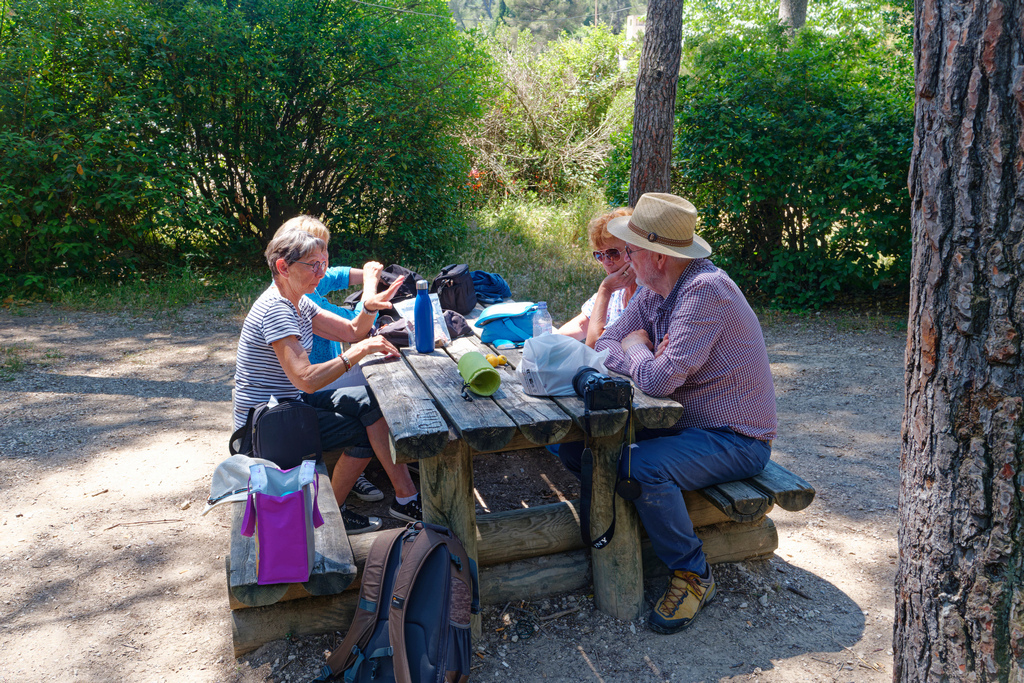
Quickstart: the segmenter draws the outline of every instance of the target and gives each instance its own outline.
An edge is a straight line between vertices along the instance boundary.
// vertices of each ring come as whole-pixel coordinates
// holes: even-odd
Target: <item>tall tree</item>
[[[806,23],[807,0],[780,0],[778,16],[780,23],[787,26],[791,36]]]
[[[652,0],[648,5],[648,9],[635,97],[629,197],[629,205],[634,206],[642,194],[649,192],[669,192],[671,184],[670,169],[672,150],[675,104],[681,54],[682,16],[682,0]]]
[[[920,0],[915,9],[916,132],[909,179],[914,247],[905,384],[906,393],[901,465],[899,560],[896,588],[894,681],[1006,681],[1024,678],[1024,494],[1024,404],[1024,374],[1019,345],[1024,327],[1024,69],[1024,18],[1020,2]]]

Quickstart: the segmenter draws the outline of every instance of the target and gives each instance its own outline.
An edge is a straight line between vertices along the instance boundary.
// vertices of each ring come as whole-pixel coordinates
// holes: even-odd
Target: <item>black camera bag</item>
[[[416,282],[423,278],[416,272],[397,264],[391,264],[382,270],[377,286],[377,292],[383,292],[389,287],[401,276],[405,279],[390,302],[395,303],[415,297],[416,293]],[[353,308],[360,302],[362,295],[361,290],[347,296],[344,303],[348,307]],[[389,314],[395,317],[400,317],[396,309],[389,309]]]
[[[232,434],[229,444],[231,454],[241,454],[271,461],[283,470],[298,466],[306,459],[322,457],[322,447],[316,408],[297,399],[284,398],[271,408],[265,403],[249,409],[245,425]]]
[[[462,315],[468,315],[476,305],[477,297],[472,277],[467,264],[452,264],[445,267],[433,281],[430,289],[430,293],[437,293],[442,310],[453,310]]]

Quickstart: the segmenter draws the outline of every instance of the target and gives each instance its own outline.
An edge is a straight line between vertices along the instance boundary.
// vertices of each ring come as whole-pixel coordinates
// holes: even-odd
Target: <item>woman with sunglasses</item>
[[[584,342],[592,348],[605,329],[620,317],[637,288],[635,277],[630,265],[624,258],[625,242],[610,234],[607,229],[608,222],[616,217],[632,215],[632,208],[619,208],[595,218],[588,224],[588,237],[593,250],[593,256],[604,267],[606,274],[596,293],[581,306],[581,313],[563,325],[557,332]]]

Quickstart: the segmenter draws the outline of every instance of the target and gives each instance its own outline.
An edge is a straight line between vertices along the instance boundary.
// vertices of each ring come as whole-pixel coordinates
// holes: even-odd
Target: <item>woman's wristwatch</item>
[[[347,373],[347,371],[351,370],[351,364],[348,358],[346,353],[342,353],[340,356],[341,360],[342,360]]]

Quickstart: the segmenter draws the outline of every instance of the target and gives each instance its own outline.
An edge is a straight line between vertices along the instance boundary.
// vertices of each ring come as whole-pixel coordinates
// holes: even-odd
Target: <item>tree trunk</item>
[[[1024,541],[1022,507],[1024,444],[1024,370],[1021,366],[1020,340],[1024,327],[1024,46],[1021,6],[992,0],[956,3],[945,0],[919,0],[915,8],[916,126],[909,181],[912,204],[913,257],[905,384],[905,413],[902,442],[899,545],[894,642],[896,681],[1024,681]]]
[[[789,34],[792,35],[805,24],[806,18],[807,0],[780,0],[778,17],[780,23],[787,26]]]
[[[634,113],[629,201],[629,206],[634,206],[644,192],[668,192],[672,189],[670,172],[674,126],[674,111],[681,54],[682,0],[650,0],[648,10],[637,82]]]

